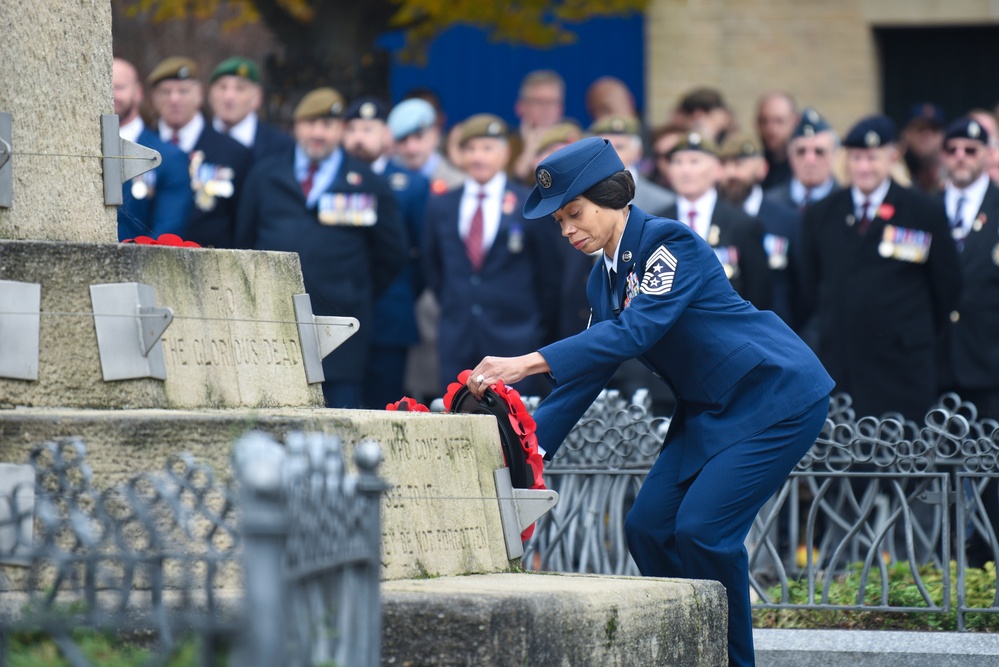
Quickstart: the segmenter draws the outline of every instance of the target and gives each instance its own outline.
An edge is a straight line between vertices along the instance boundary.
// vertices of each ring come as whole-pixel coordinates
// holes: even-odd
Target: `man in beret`
[[[762,187],[766,189],[783,185],[790,181],[792,174],[788,158],[788,145],[799,119],[796,101],[787,92],[773,91],[761,96],[757,104],[756,124],[759,137],[762,143],[768,168]]]
[[[681,139],[670,152],[668,170],[670,180],[678,196],[677,203],[666,212],[666,217],[677,220],[689,226],[711,245],[736,291],[760,310],[770,310],[773,296],[772,278],[763,244],[763,224],[719,197],[716,187],[722,176],[722,168],[718,148],[711,139],[692,131]]]
[[[979,418],[999,419],[999,320],[999,188],[988,178],[989,145],[993,138],[986,128],[971,116],[964,116],[950,123],[943,134],[942,164],[948,176],[942,198],[958,250],[964,284],[957,307],[950,313],[949,322],[942,346],[941,390],[954,392],[976,406]],[[976,532],[967,545],[968,565],[979,568],[995,558],[988,540]],[[981,496],[994,530],[999,531],[999,485],[992,479]]]
[[[804,211],[813,203],[821,200],[839,188],[833,173],[835,162],[839,149],[839,138],[835,131],[817,111],[806,107],[792,134],[787,150],[792,177],[789,183],[766,189],[766,195],[788,206]]]
[[[216,130],[233,138],[249,149],[254,162],[266,155],[290,148],[294,142],[287,134],[276,127],[259,119],[258,113],[263,101],[263,91],[261,86],[259,68],[253,60],[236,56],[222,61],[210,75],[209,102],[213,115],[212,125]]]
[[[332,88],[319,88],[306,94],[293,112],[295,147],[263,158],[252,168],[240,206],[236,238],[240,248],[298,252],[306,291],[310,294],[313,310],[317,315],[357,317],[360,330],[323,360],[323,391],[327,407],[356,408],[363,404],[362,391],[372,335],[373,301],[387,289],[407,262],[407,237],[398,216],[396,200],[385,181],[361,161],[345,153],[340,145],[344,129],[345,102],[341,94]]]
[[[198,65],[190,58],[172,57],[161,62],[147,77],[153,106],[159,118],[158,127],[160,138],[179,147],[189,157],[189,173],[194,205],[187,222],[187,239],[205,246],[224,248],[234,247],[234,235],[235,216],[242,184],[250,161],[249,151],[235,140],[221,134],[208,124],[200,110],[203,100],[202,86],[198,78]]]
[[[387,123],[393,137],[395,160],[408,169],[422,174],[431,184],[431,191],[435,194],[442,194],[451,189],[461,186],[466,176],[460,169],[453,165],[440,153],[441,141],[441,134],[436,113],[433,106],[426,100],[412,97],[397,104],[388,115]]]
[[[809,207],[803,219],[801,277],[805,306],[814,310],[818,355],[836,382],[837,391],[849,393],[858,417],[896,412],[920,424],[936,398],[939,385],[938,342],[951,311],[956,307],[961,285],[961,269],[944,210],[940,202],[893,182],[889,174],[898,158],[897,131],[892,120],[878,114],[858,121],[843,140],[847,153],[846,168],[852,185]]]
[[[662,217],[676,202],[676,196],[671,192],[647,179],[639,172],[638,167],[643,157],[643,147],[640,124],[636,117],[609,116],[593,123],[589,129],[591,135],[600,137],[609,141],[626,167],[631,173],[635,182],[635,197],[633,203],[639,208],[653,215]]]
[[[944,132],[944,118],[942,108],[929,102],[913,105],[909,112],[908,118],[900,133],[900,150],[906,167],[911,177],[913,186],[928,194],[938,194],[943,188],[944,177],[941,167],[941,154]]]
[[[186,238],[186,226],[192,202],[187,156],[177,147],[162,141],[155,133],[145,127],[140,111],[143,95],[143,89],[137,70],[129,61],[116,58],[113,62],[113,93],[115,113],[119,116],[119,133],[122,138],[158,151],[163,159],[159,166],[135,177],[123,185],[123,202],[118,211],[118,236],[120,241],[142,235],[155,237],[169,232]]]
[[[529,190],[508,178],[504,170],[509,158],[508,129],[503,120],[491,114],[477,114],[463,122],[460,140],[463,165],[468,177],[461,188],[429,199],[425,215],[424,264],[427,283],[436,295],[441,309],[439,329],[440,391],[463,370],[470,368],[487,354],[518,355],[533,351],[541,344],[554,338],[556,305],[561,277],[558,226],[547,222],[526,220],[521,213]],[[543,383],[527,383],[517,389],[535,394],[545,389]]]
[[[748,215],[761,221],[764,228],[763,242],[772,276],[773,288],[772,310],[793,329],[798,330],[800,326],[800,298],[798,294],[796,255],[801,219],[800,212],[764,196],[762,185],[768,170],[768,164],[758,143],[749,135],[735,135],[729,137],[720,149],[724,169],[718,192],[729,202],[739,207]]]
[[[413,395],[403,387],[409,350],[420,341],[415,312],[415,300],[423,289],[422,270],[419,256],[422,242],[424,209],[429,192],[429,181],[420,174],[390,161],[389,156],[392,144],[391,134],[386,123],[388,108],[384,102],[374,97],[363,97],[354,101],[346,110],[343,146],[347,154],[369,165],[374,173],[383,177],[396,199],[406,236],[409,262],[397,278],[375,302],[372,321],[371,349],[365,374],[363,405],[373,409],[381,409],[405,395]]]

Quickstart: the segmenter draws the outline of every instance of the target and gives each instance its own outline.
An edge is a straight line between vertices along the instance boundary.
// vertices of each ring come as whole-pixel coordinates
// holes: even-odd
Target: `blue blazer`
[[[417,343],[420,339],[415,316],[415,300],[422,291],[423,285],[420,257],[423,234],[423,218],[430,185],[426,177],[389,161],[382,175],[396,199],[407,242],[408,263],[386,290],[374,303],[372,341],[376,345],[404,347]]]
[[[245,192],[240,202],[236,238],[237,247],[298,253],[305,289],[310,294],[314,314],[357,317],[360,330],[323,360],[326,380],[336,382],[360,382],[363,378],[372,330],[372,309],[375,298],[387,288],[405,264],[407,257],[405,236],[398,218],[395,199],[382,179],[373,173],[367,165],[345,154],[339,170],[327,191],[331,193],[372,193],[377,200],[377,222],[372,226],[326,225],[319,222],[317,208],[307,208],[306,201],[294,172],[294,148],[264,158],[255,165],[247,179]]]
[[[497,234],[479,272],[474,272],[459,231],[459,208],[464,187],[429,199],[426,207],[424,251],[424,269],[428,286],[437,296],[441,309],[439,333],[441,388],[454,381],[458,373],[475,365],[486,355],[513,356],[531,352],[554,338],[557,311],[556,304],[561,276],[561,257],[557,248],[561,240],[557,226],[551,219],[529,220],[522,217],[523,204],[529,192],[525,187],[508,180]]]
[[[678,472],[680,482],[696,474],[708,459],[743,439],[795,415],[829,394],[834,382],[808,347],[774,313],[759,311],[735,292],[710,246],[686,226],[676,221],[653,217],[632,206],[619,250],[616,298],[619,308],[615,308],[603,262],[598,262],[590,276],[587,291],[594,319],[588,330],[540,349],[550,368],[555,390],[540,405],[535,415],[539,443],[550,459],[621,362],[636,357],[663,379],[678,401],[664,445],[681,433],[684,450]]]
[[[118,233],[119,241],[141,235],[156,237],[165,233],[173,233],[186,238],[186,225],[192,202],[187,156],[175,146],[162,140],[148,128],[144,128],[137,140],[138,144],[157,150],[162,156],[162,163],[154,169],[138,176],[123,184],[123,203],[118,210]],[[139,199],[134,196],[145,189],[145,196]]]
[[[218,132],[207,122],[189,158],[193,160],[195,155],[200,153],[202,157],[202,168],[207,172],[224,173],[226,169],[232,172],[227,182],[232,184],[232,191],[229,196],[199,197],[198,191],[193,191],[194,203],[188,221],[187,238],[205,246],[220,248],[233,248],[236,215],[239,198],[250,163],[250,151],[234,139]]]

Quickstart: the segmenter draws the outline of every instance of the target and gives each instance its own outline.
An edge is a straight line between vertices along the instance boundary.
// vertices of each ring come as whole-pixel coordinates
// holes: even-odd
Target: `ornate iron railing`
[[[817,442],[759,514],[747,542],[752,586],[763,608],[958,612],[957,627],[963,631],[967,612],[999,612],[999,593],[989,607],[966,605],[968,546],[973,538],[985,546],[976,558],[997,561],[999,546],[993,526],[999,518],[988,514],[986,500],[994,500],[999,472],[999,423],[978,417],[975,407],[953,395],[944,395],[920,425],[896,415],[856,418],[848,396],[834,396],[828,417]],[[545,471],[546,482],[561,495],[558,506],[539,521],[524,556],[525,567],[543,570],[638,575],[638,570],[627,550],[623,519],[658,454],[669,421],[651,414],[647,397],[643,393],[626,402],[617,392],[607,391],[591,406]],[[914,595],[909,605],[889,604],[888,568],[896,563],[908,563]],[[859,593],[851,605],[832,600],[828,591],[837,576],[859,571]],[[929,563],[943,577],[943,592],[932,593],[919,571]],[[806,602],[792,602],[789,592],[793,582],[807,583]],[[956,596],[951,595],[951,561],[956,561]],[[876,583],[876,592],[867,591],[867,583]]]
[[[0,597],[0,665],[6,665],[13,638],[49,638],[72,667],[94,665],[81,646],[82,634],[110,634],[147,651],[149,665],[164,664],[190,641],[196,642],[199,665],[216,665],[219,652],[228,650],[233,664],[255,666],[323,664],[373,667],[379,663],[379,503],[384,485],[375,473],[381,454],[375,442],[360,443],[355,454],[359,474],[347,475],[339,439],[318,435],[290,434],[285,448],[261,434],[249,434],[236,443],[233,479],[223,483],[207,468],[184,454],[170,459],[162,472],[140,474],[123,484],[101,488],[87,463],[85,445],[77,438],[44,444],[31,455],[36,480],[31,489],[18,489],[0,500],[0,531],[9,538],[0,557],[15,564],[4,567],[5,587]]]

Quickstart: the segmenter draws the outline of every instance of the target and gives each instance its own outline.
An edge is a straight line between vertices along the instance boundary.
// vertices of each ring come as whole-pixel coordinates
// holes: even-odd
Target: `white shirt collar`
[[[373,172],[377,174],[383,174],[389,161],[388,155],[383,155],[378,157],[375,161],[370,164],[370,167]]]
[[[505,189],[506,183],[506,176],[504,172],[500,171],[491,179],[484,184],[479,183],[470,177],[465,177],[464,186],[463,198],[470,198],[476,200],[480,191],[485,191],[486,195],[486,200],[498,200],[502,195]]]
[[[863,213],[864,201],[868,202],[870,209],[869,214],[872,219],[883,202],[891,184],[891,178],[883,180],[884,181],[868,195],[863,194],[856,186],[851,186],[851,192],[858,219],[863,217]]]
[[[797,178],[793,178],[790,187],[790,195],[795,204],[800,206],[804,204],[804,200],[807,192],[809,201],[814,203],[824,198],[831,192],[835,185],[835,181],[831,178],[821,185],[811,188],[806,188]]]
[[[716,205],[718,197],[716,189],[712,188],[695,201],[691,201],[682,196],[678,198],[677,206],[679,221],[688,226],[690,222],[689,214],[691,210],[696,211],[695,224],[695,232],[704,239],[708,237],[713,211]]]
[[[982,205],[990,180],[987,172],[983,172],[973,183],[963,190],[957,188],[948,180],[945,189],[945,204],[948,220],[952,221],[956,213],[958,200],[963,196],[965,200],[961,213],[962,220],[961,229],[965,231],[970,229]]]
[[[743,204],[743,208],[746,213],[754,217],[758,216],[764,198],[764,194],[761,186],[757,184],[752,189]]]
[[[141,116],[138,115],[127,123],[119,128],[119,134],[120,138],[136,143],[145,126]]]
[[[189,155],[193,151],[205,126],[205,118],[199,111],[190,122],[178,130],[179,140],[178,147]],[[161,118],[158,123],[159,135],[162,140],[170,143],[173,135],[173,129],[168,126]]]
[[[223,134],[227,134],[248,148],[252,147],[254,143],[258,124],[258,115],[253,110],[249,114],[228,130],[220,118],[215,117],[212,122],[214,129]]]

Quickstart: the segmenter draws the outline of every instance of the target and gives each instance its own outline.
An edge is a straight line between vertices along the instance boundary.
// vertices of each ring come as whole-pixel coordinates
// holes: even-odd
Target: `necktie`
[[[863,204],[861,220],[860,221],[859,230],[861,235],[865,234],[872,220],[870,216],[870,212],[871,204],[869,200],[865,200]]]
[[[179,146],[179,133],[177,130],[173,130],[172,135],[169,142],[176,146]]]
[[[318,169],[318,164],[314,162],[310,162],[308,168],[307,174],[301,183],[302,190],[305,198],[308,199],[310,193],[312,188],[315,174]]]
[[[696,232],[696,221],[697,213],[695,209],[690,209],[687,214],[689,227]]]
[[[483,244],[483,212],[482,207],[483,201],[486,195],[484,191],[480,191],[477,196],[478,200],[476,209],[472,217],[471,222],[466,240],[466,251],[474,271],[478,271],[481,267],[484,259]]]
[[[799,209],[803,211],[807,208],[810,203],[812,190],[807,188],[806,188],[803,196],[799,205]]]
[[[610,268],[608,271],[609,282],[611,298],[611,302],[616,313],[619,308],[618,300],[616,292],[616,270]]]
[[[955,230],[961,229],[963,226],[963,209],[966,203],[966,198],[962,194],[957,201],[954,215],[951,221],[951,228]]]

